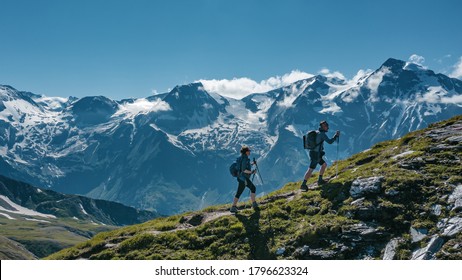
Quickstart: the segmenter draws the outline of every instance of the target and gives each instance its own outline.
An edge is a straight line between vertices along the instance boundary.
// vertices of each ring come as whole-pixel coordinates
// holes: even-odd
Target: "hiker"
[[[243,146],[240,151],[241,155],[240,164],[240,172],[237,178],[238,184],[238,188],[234,198],[232,208],[231,206],[230,212],[235,213],[238,211],[237,206],[238,201],[246,186],[249,188],[251,193],[250,198],[252,203],[252,207],[256,210],[258,209],[258,205],[255,200],[256,192],[256,187],[250,179],[250,175],[255,174],[256,170],[251,171],[251,163],[249,157],[251,151],[248,146]]]
[[[336,141],[340,135],[340,131],[336,131],[336,132],[333,138],[329,138],[326,134],[329,129],[329,124],[325,121],[321,121],[319,129],[316,133],[316,144],[312,150],[311,148],[309,153],[311,162],[309,168],[305,174],[304,179],[300,187],[301,191],[306,192],[308,189],[306,183],[311,176],[313,171],[319,163],[321,166],[318,179],[318,185],[326,184],[326,181],[322,178],[325,171],[327,167],[327,163],[324,161],[323,157],[325,153],[323,143],[324,141],[330,144],[334,143],[335,139]]]

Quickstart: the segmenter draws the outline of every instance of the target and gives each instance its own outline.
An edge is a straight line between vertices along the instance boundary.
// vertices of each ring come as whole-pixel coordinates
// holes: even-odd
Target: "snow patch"
[[[320,113],[333,114],[337,113],[342,112],[341,106],[340,108],[335,102],[331,102],[327,105],[329,106],[324,108],[320,111]]]
[[[0,215],[4,216],[8,219],[12,220],[16,220],[16,219],[5,213],[0,213]]]
[[[2,195],[0,195],[0,199],[7,203],[13,210],[6,209],[1,206],[0,205],[0,210],[6,212],[23,215],[32,216],[37,216],[47,218],[56,218],[56,216],[48,214],[44,214],[27,208],[21,206],[17,204],[12,201],[7,197]]]
[[[82,204],[79,204],[80,207],[82,212],[86,215],[89,215],[85,210]]]
[[[25,220],[30,221],[40,222],[47,223],[52,223],[50,221],[42,220],[37,219],[25,218]]]
[[[383,67],[375,73],[369,76],[366,86],[370,89],[371,93],[371,97],[370,97],[372,102],[378,101],[378,95],[377,97],[378,88],[383,79],[384,76],[392,72],[391,71],[388,67]]]

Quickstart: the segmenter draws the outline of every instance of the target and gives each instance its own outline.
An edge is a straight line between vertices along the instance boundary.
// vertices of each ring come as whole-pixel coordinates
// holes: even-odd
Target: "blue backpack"
[[[235,162],[232,163],[229,168],[230,172],[233,177],[238,177],[241,171],[240,169],[241,167],[242,157],[238,157]]]

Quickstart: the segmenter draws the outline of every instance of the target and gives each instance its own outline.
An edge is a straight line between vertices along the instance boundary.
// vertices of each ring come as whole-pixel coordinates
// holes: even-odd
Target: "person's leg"
[[[248,179],[247,180],[247,186],[250,190],[250,198],[252,203],[252,207],[255,209],[258,209],[258,205],[256,201],[256,188],[252,181]]]
[[[308,188],[306,184],[309,179],[312,175],[312,174],[318,163],[318,157],[316,152],[310,151],[310,158],[311,160],[309,168],[306,172],[304,176],[304,179],[300,187],[300,189],[304,192],[308,191]]]
[[[310,167],[306,172],[304,176],[304,182],[302,183],[306,184],[306,183],[312,175],[312,173],[314,169]]]
[[[237,181],[239,182],[237,191],[233,200],[233,206],[236,206],[240,197],[243,192],[245,188],[245,182],[244,182],[240,180]]]
[[[252,181],[249,179],[247,179],[247,186],[250,190],[250,198],[252,203],[255,202],[256,192],[256,188]]]
[[[324,176],[323,175],[327,167],[327,163],[324,162],[321,166],[320,171],[320,176]]]
[[[327,163],[325,162],[323,162],[321,166],[319,175],[318,180],[318,184],[323,184],[327,182],[323,180],[323,175],[327,167]]]

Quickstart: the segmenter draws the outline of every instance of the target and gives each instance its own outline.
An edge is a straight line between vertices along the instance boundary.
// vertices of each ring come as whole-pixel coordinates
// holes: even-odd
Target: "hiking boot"
[[[322,179],[319,179],[317,183],[319,184],[317,185],[323,185],[327,183],[328,182]]]
[[[230,212],[233,213],[237,213],[238,212],[238,208],[236,206],[232,206],[230,209]]]
[[[308,190],[308,189],[307,185],[303,185],[303,183],[300,187],[300,190],[303,192],[307,192]]]
[[[259,206],[257,202],[253,202],[252,204],[252,208],[255,210],[258,210],[259,208]]]

